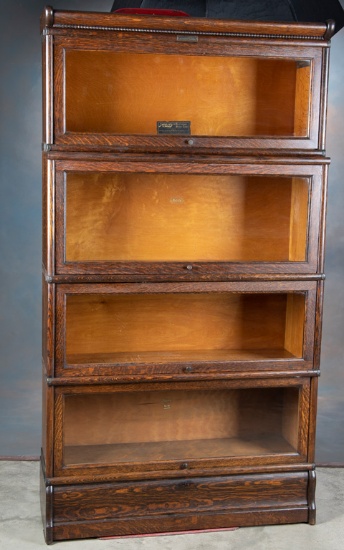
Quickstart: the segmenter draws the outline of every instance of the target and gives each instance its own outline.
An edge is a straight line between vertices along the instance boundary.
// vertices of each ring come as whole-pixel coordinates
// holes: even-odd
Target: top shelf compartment
[[[65,56],[66,89],[65,128],[67,133],[142,135],[184,135],[218,137],[234,136],[239,137],[247,136],[258,137],[269,136],[294,137],[307,137],[309,118],[309,98],[311,63],[292,60],[186,55],[179,55],[69,50]]]
[[[46,87],[46,142],[58,148],[80,149],[106,147],[131,150],[204,151],[253,148],[261,150],[322,150],[325,107],[320,100],[325,79],[327,42],[318,38],[284,37],[276,36],[268,42],[263,36],[219,32],[216,20],[211,33],[197,30],[183,31],[174,30],[162,17],[161,28],[123,28],[118,18],[118,27],[106,27],[101,33],[96,28],[71,29],[67,35],[67,28],[55,29],[47,44],[46,75],[53,79],[53,89]]]

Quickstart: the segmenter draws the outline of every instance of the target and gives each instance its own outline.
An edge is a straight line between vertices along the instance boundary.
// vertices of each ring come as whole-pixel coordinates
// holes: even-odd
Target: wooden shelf
[[[142,443],[97,445],[69,446],[64,447],[64,466],[70,466],[74,464],[107,464],[121,462],[136,462],[182,460],[247,456],[253,456],[295,453],[296,449],[282,437],[274,436],[255,437],[250,438],[231,438],[172,441],[163,441],[151,443],[146,442]]]
[[[172,363],[183,363],[187,364],[195,362],[199,363],[206,362],[215,362],[254,361],[270,361],[281,359],[295,359],[297,357],[282,347],[278,349],[242,349],[217,350],[163,351],[147,352],[145,351],[132,353],[99,353],[77,354],[70,354],[67,358],[68,364],[73,365],[100,364],[112,365],[149,363],[159,364]]]

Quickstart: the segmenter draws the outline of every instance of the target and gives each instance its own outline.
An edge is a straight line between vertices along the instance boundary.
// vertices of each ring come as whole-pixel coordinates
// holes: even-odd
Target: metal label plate
[[[191,121],[157,121],[157,133],[160,135],[191,135]]]

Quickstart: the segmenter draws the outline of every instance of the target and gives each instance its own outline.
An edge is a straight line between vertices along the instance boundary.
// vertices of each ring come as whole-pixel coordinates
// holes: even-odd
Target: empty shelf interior
[[[94,172],[71,172],[66,175],[66,226],[65,244],[67,261],[185,261],[270,262],[305,261],[308,224],[309,179],[296,177],[253,177],[222,175],[155,174],[139,173],[134,174]]]
[[[143,53],[67,50],[65,57],[65,123],[67,132],[130,134],[157,134],[157,121],[191,121],[191,134],[201,136],[306,136],[308,132],[311,64],[294,60],[247,57],[174,55]]]
[[[284,359],[302,357],[305,313],[305,295],[296,293],[284,294],[197,293],[173,294],[137,294],[115,295],[94,294],[68,295],[66,309],[66,359],[68,364],[100,363],[109,364],[153,361],[161,363],[191,361],[226,361]]]
[[[264,455],[297,452],[298,442],[299,390],[294,388],[261,388],[257,389],[139,392],[66,396],[64,402],[64,464],[127,462],[211,458]]]

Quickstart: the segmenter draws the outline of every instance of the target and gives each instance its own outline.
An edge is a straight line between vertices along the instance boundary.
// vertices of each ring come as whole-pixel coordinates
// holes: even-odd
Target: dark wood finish
[[[325,114],[317,92],[321,87],[323,56],[323,49],[318,49],[318,45],[306,47],[306,43],[293,45],[283,42],[267,48],[267,44],[258,40],[250,44],[244,39],[219,38],[212,36],[202,36],[199,42],[191,46],[178,42],[173,34],[151,33],[149,41],[142,42],[141,33],[125,33],[109,30],[110,37],[103,33],[97,36],[97,40],[88,40],[69,31],[68,36],[54,36],[55,51],[54,60],[54,85],[55,93],[54,114],[55,142],[57,146],[62,148],[66,145],[73,145],[74,150],[87,147],[102,147],[110,145],[119,149],[128,148],[132,150],[177,150],[188,154],[207,151],[261,149],[288,150],[303,150],[318,151],[320,142],[319,125]],[[191,140],[186,136],[137,135],[127,133],[97,133],[90,130],[86,133],[70,132],[66,126],[65,102],[63,93],[66,72],[65,65],[66,52],[82,48],[91,50],[135,52],[139,51],[148,55],[152,52],[180,55],[209,56],[227,55],[236,58],[246,58],[253,55],[266,59],[277,57],[296,60],[304,58],[312,59],[312,105],[310,111],[309,135],[305,137],[275,137],[268,134],[264,137],[245,137],[245,131],[243,136],[233,137],[218,137],[192,136]],[[116,40],[112,36],[114,31],[116,35]]]
[[[54,22],[54,11],[52,7],[50,6],[46,6],[41,16],[41,32],[43,32],[48,28],[52,27]]]
[[[154,29],[161,32],[169,30],[192,32],[227,33],[251,35],[265,35],[270,38],[284,36],[294,39],[298,36],[304,39],[324,39],[328,26],[324,23],[305,23],[297,24],[288,22],[284,23],[256,22],[221,20],[208,20],[204,18],[159,18],[143,16],[135,16],[135,18],[125,15],[90,12],[54,11],[52,23],[50,12],[48,22],[43,21],[47,27],[63,28],[62,25],[72,25],[76,28],[83,26],[89,26],[91,31],[93,27],[122,27],[136,29]]]
[[[309,379],[283,379],[217,380],[206,382],[164,383],[154,384],[148,383],[129,385],[57,387],[55,407],[55,465],[54,469],[55,475],[81,476],[91,472],[95,475],[109,475],[113,472],[121,472],[122,476],[136,472],[149,472],[179,469],[187,462],[187,469],[202,469],[205,474],[208,468],[221,467],[238,467],[243,461],[239,454],[245,455],[245,463],[250,466],[307,462],[308,421],[309,411]],[[160,459],[139,460],[139,447],[130,455],[125,460],[126,446],[119,446],[118,451],[123,459],[109,463],[106,449],[94,448],[101,462],[92,461],[79,464],[66,464],[64,447],[79,440],[82,445],[100,442],[104,429],[109,445],[125,436],[134,442],[136,436],[141,443],[141,453],[161,452]],[[224,443],[219,442],[217,457],[199,455],[199,450],[206,442],[186,442],[187,433],[196,436],[200,428],[204,430],[207,424],[209,432],[208,437],[215,435],[216,440],[221,434],[238,435],[240,439],[233,441],[234,447],[221,447]],[[144,445],[143,435],[160,441],[160,427],[167,435],[171,429],[170,440],[175,432],[186,443],[180,451],[190,454],[175,460],[172,455],[167,459],[169,453],[179,452],[177,443],[166,443],[166,454],[165,458],[163,440],[160,446]],[[271,433],[276,432],[292,445],[293,451],[288,445],[282,449],[281,442],[265,442],[264,430],[269,431],[269,421]],[[148,436],[149,427],[143,425],[139,415],[144,413],[158,422]],[[123,436],[110,435],[111,431],[121,429],[122,417],[127,419],[129,433],[123,428]],[[217,412],[212,403],[222,403],[223,407]],[[234,410],[229,416],[221,410],[227,410],[227,405]],[[252,440],[258,437],[262,438],[257,448]],[[237,424],[231,425],[227,418],[237,418]],[[188,401],[188,393],[195,403],[191,407]],[[272,407],[271,413],[264,413],[264,407]],[[70,457],[77,452],[76,448],[68,451]],[[275,443],[281,451],[272,453]],[[116,418],[110,427],[107,418]],[[146,405],[145,410],[139,407],[141,401]],[[255,436],[251,432],[255,422],[256,417]],[[173,418],[169,429],[167,422],[169,418]],[[138,410],[137,422],[134,413],[137,406]],[[94,452],[83,447],[79,451]],[[209,420],[200,421],[205,414]],[[69,425],[73,430],[65,433]],[[109,447],[111,453],[117,449]],[[152,408],[152,417],[148,412]],[[196,413],[199,407],[199,419]],[[86,425],[86,434],[82,429]],[[227,457],[228,452],[235,453]],[[73,418],[76,413],[74,427]]]
[[[325,114],[327,112],[328,100],[328,89],[329,67],[330,49],[325,49],[323,52],[323,57],[322,61],[323,65],[322,74],[322,85],[321,83],[322,92],[320,98],[320,100]],[[321,117],[320,121],[319,136],[319,149],[325,152],[326,140],[326,114],[325,117]]]
[[[42,205],[42,220],[43,224],[42,239],[42,258],[44,274],[48,277],[51,277],[55,272],[55,161],[51,161],[43,157],[43,182]]]
[[[83,521],[91,519],[100,519],[105,520],[113,515],[120,520],[135,515],[138,519],[147,515],[147,508],[149,504],[151,516],[170,511],[177,515],[187,512],[191,513],[218,512],[226,508],[237,508],[248,509],[252,507],[252,500],[257,500],[262,508],[268,504],[276,505],[281,498],[281,488],[276,490],[279,484],[283,485],[285,499],[284,503],[287,508],[306,503],[307,473],[291,473],[278,476],[275,480],[270,474],[264,475],[240,476],[227,479],[215,478],[204,480],[196,478],[187,482],[183,479],[162,482],[156,481],[133,484],[127,482],[120,484],[116,487],[91,487],[79,490],[79,495],[75,495],[75,488],[56,488],[54,492],[55,510],[55,520],[56,524],[72,521]],[[90,497],[94,503],[94,509],[90,506]],[[141,500],[134,494],[141,493]],[[171,505],[166,505],[170,500],[173,493]],[[99,512],[94,511],[98,506]],[[301,485],[300,479],[304,480]]]
[[[42,417],[42,442],[41,459],[44,464],[44,469],[45,475],[49,478],[54,475],[54,456],[53,452],[54,438],[54,425],[55,421],[54,414],[54,392],[53,388],[47,385],[45,376],[43,374]]]
[[[208,275],[213,279],[219,272],[229,274],[258,273],[309,273],[317,271],[318,244],[322,246],[323,242],[319,238],[322,202],[323,167],[317,166],[311,167],[299,164],[257,166],[251,162],[226,164],[187,162],[161,162],[156,159],[147,162],[104,162],[56,161],[56,223],[57,245],[56,269],[58,274],[109,274],[125,277],[136,274],[158,277],[163,276],[197,278]],[[92,259],[92,249],[95,255],[101,254],[100,245],[104,231],[111,241],[120,243],[111,247],[118,258],[111,259],[111,250],[103,251],[109,256],[107,260]],[[167,249],[171,240],[180,241],[185,234],[184,261],[176,261],[173,257],[183,254],[183,248],[171,250],[172,257],[158,261],[162,250]],[[214,212],[202,204],[205,200],[200,188],[204,186],[204,193],[224,206],[221,220],[213,217]],[[91,201],[82,217],[83,223],[78,223],[77,210],[68,203],[66,195],[78,203],[89,196]],[[149,197],[145,206],[141,191],[137,201],[132,199],[127,210],[121,202],[141,188],[146,188],[156,206],[151,207]],[[275,202],[261,207],[260,215],[254,221],[249,209],[261,201],[267,202],[266,195],[275,195]],[[226,243],[225,236],[238,231],[242,224],[243,240],[240,248],[238,237]],[[125,225],[133,240],[134,249],[119,230],[118,224]],[[204,260],[194,255],[196,234],[203,247],[200,252]],[[134,229],[135,214],[141,218],[142,229]],[[139,248],[144,246],[150,247],[139,260]],[[102,201],[95,203],[95,182]],[[215,246],[211,243],[223,233],[222,243]],[[277,226],[278,214],[284,221],[284,230]],[[184,180],[186,189],[183,194],[178,188]],[[279,200],[287,203],[287,209],[283,212]],[[302,235],[307,236],[307,251],[302,241]],[[300,181],[304,189],[300,194],[296,186]],[[126,260],[124,255],[129,246],[131,257]],[[185,206],[178,203],[171,205],[171,200],[187,202]],[[201,201],[195,212],[192,207],[196,200]],[[277,216],[271,220],[270,210],[276,210]],[[287,181],[296,188],[292,191],[286,187]],[[232,196],[226,190],[226,186],[233,187]],[[256,249],[267,249],[256,257]],[[309,200],[306,195],[306,181],[309,186]],[[214,261],[215,255],[222,256],[221,261]],[[69,207],[75,214],[69,219]],[[242,195],[241,186],[245,186],[246,194]],[[234,258],[226,262],[226,254]],[[295,238],[296,234],[300,234],[300,243]],[[119,189],[125,198],[120,198]],[[266,241],[271,241],[268,249]],[[152,261],[152,252],[156,259]],[[279,239],[277,228],[281,234]]]
[[[73,275],[75,274],[48,276],[44,270],[44,275],[47,282],[54,283],[103,283],[107,284],[123,282],[131,282],[135,283],[162,282],[236,282],[285,281],[315,281],[324,280],[324,274],[285,274],[281,273],[261,274],[250,273],[240,274],[228,274],[221,269],[222,265],[219,264],[212,266],[214,270],[205,274],[199,274],[196,269],[188,270],[186,269],[179,273],[171,274],[159,272],[159,276],[151,273],[139,274],[132,274],[128,273],[112,275],[110,274],[103,275],[99,274],[93,274],[89,275],[85,274]]]
[[[316,509],[315,500],[316,478],[316,474],[315,469],[313,469],[309,471],[308,499],[309,505],[309,517],[308,521],[311,525],[315,525],[316,521]]]
[[[299,150],[294,150],[291,155],[286,152],[281,152],[277,156],[277,151],[263,150],[256,156],[253,151],[249,156],[247,149],[239,152],[232,150],[225,154],[220,151],[192,157],[192,158],[172,152],[164,154],[152,153],[149,150],[138,153],[133,152],[129,157],[126,151],[114,152],[105,146],[99,151],[92,151],[88,149],[85,151],[79,151],[68,148],[58,151],[53,149],[47,152],[44,156],[49,160],[73,162],[74,161],[80,161],[95,162],[100,161],[121,163],[123,162],[144,163],[148,160],[154,164],[153,169],[156,162],[167,165],[172,164],[188,165],[195,163],[200,167],[203,165],[210,170],[212,165],[217,166],[246,164],[258,167],[265,166],[287,165],[310,166],[320,166],[324,167],[330,164],[331,159],[325,156],[324,152],[319,152],[313,155],[304,156],[303,152]],[[305,175],[302,171],[300,175]]]
[[[115,376],[186,374],[214,376],[239,370],[249,371],[277,369],[312,369],[315,311],[316,282],[271,282],[192,283],[102,284],[57,285],[56,374],[60,376],[117,375]],[[234,346],[233,350],[222,349],[220,341],[233,324],[236,308],[243,324],[245,317],[245,303],[247,339],[252,329],[255,339],[244,344],[244,332],[228,337]],[[92,331],[94,342],[98,333],[98,349],[95,354],[87,354],[85,337]],[[127,344],[113,326],[112,317],[131,335]],[[119,336],[121,344],[117,354],[99,346],[103,342],[112,349]],[[79,357],[72,353],[73,338],[79,339]],[[154,335],[164,328],[167,332],[159,344]],[[303,299],[297,307],[291,307],[293,297]],[[130,342],[139,342],[138,338],[146,340],[135,350]],[[188,343],[185,337],[190,330],[196,332],[194,337],[191,332],[187,338],[197,339]],[[164,353],[161,345],[164,340],[169,343]],[[73,310],[69,309],[69,298],[74,300]],[[258,334],[255,329],[257,322],[263,330]],[[179,337],[168,335],[175,323],[173,330]],[[96,327],[100,321],[103,328],[99,331]],[[84,356],[80,355],[81,345],[84,350]],[[214,339],[211,335],[210,326],[214,332]],[[185,348],[178,348],[183,341]],[[266,340],[270,329],[270,341]],[[209,343],[200,348],[203,341]],[[276,345],[280,339],[280,350]],[[176,311],[173,304],[179,304]],[[240,341],[242,349],[237,349]],[[265,322],[261,316],[264,311]],[[301,323],[296,325],[297,317]],[[151,317],[150,321],[145,312]]]
[[[56,293],[55,288],[55,284],[47,284],[43,276],[42,285],[42,337],[42,358],[45,376],[49,377],[53,376],[55,365],[55,297]]]
[[[54,140],[53,135],[54,135],[53,108],[53,37],[49,35],[42,36],[42,60],[43,64],[42,69],[42,79],[43,119],[42,137],[43,141],[43,151],[46,144],[52,144]]]
[[[309,413],[310,420],[309,424],[308,447],[308,452],[309,462],[315,462],[315,451],[316,429],[317,403],[318,395],[318,377],[316,377],[311,380],[310,393],[310,415]]]
[[[93,522],[82,522],[70,525],[57,525],[54,529],[54,540],[93,538],[98,538],[100,533],[102,537],[108,536],[112,538],[117,532],[117,536],[168,533],[174,534],[180,531],[195,532],[210,529],[219,529],[235,527],[297,523],[307,523],[308,509],[301,506],[274,508],[239,511],[240,508],[229,512],[221,513],[214,513],[210,512],[206,515],[193,515],[185,513],[180,516],[176,515],[163,515],[150,521],[149,517],[143,520],[135,518],[131,520],[116,520]]]
[[[327,199],[328,165],[324,166],[324,175],[323,173],[324,181],[323,190],[322,207],[322,211],[320,225],[319,253],[318,270],[320,273],[324,273],[325,253],[326,224]]]
[[[54,522],[53,513],[54,515],[53,496],[54,488],[46,482],[46,475],[44,459],[45,458],[41,457],[40,478],[40,495],[41,511],[44,530],[44,534],[45,538],[47,544],[51,544],[54,540],[53,533],[53,526]]]
[[[291,462],[287,464],[281,463],[257,465],[248,464],[244,466],[233,466],[228,467],[222,466],[210,467],[206,469],[202,468],[172,469],[163,471],[163,479],[187,479],[197,477],[203,477],[206,479],[209,477],[253,474],[266,474],[307,471],[314,469],[314,464]],[[149,471],[145,472],[133,470],[129,472],[124,473],[119,470],[101,474],[87,473],[80,475],[66,476],[60,475],[56,477],[47,478],[47,483],[54,487],[61,486],[79,485],[86,483],[106,483],[124,481],[139,481],[146,480],[161,479],[162,475],[161,471]]]
[[[323,301],[324,293],[324,281],[319,281],[317,285],[317,290],[316,313],[316,330],[314,344],[315,344],[314,351],[314,357],[313,361],[314,365],[314,368],[319,368],[320,366],[321,342],[322,330]]]
[[[155,373],[157,374],[150,374],[146,371],[142,374],[122,375],[106,376],[102,375],[80,376],[65,376],[58,378],[50,378],[46,381],[48,386],[62,386],[116,384],[136,383],[145,382],[164,382],[197,381],[206,381],[213,378],[212,373],[205,370],[201,372],[194,371],[192,367],[183,369],[180,373],[172,372],[169,374]],[[320,376],[320,370],[297,370],[291,366],[285,371],[278,368],[271,371],[255,367],[254,363],[249,364],[250,370],[243,370],[237,369],[234,371],[216,372],[216,380],[250,379],[253,375],[256,378],[280,378],[309,377],[311,378]]]
[[[324,154],[327,94],[330,24],[274,23],[63,12],[46,8],[42,15],[43,55],[43,430],[41,465],[41,505],[46,541],[105,536],[171,532],[295,522],[315,523],[315,482],[314,457],[317,391],[319,377],[328,158]],[[154,120],[191,120],[191,135],[157,135]]]
[[[307,500],[308,472],[274,474],[265,474],[202,479],[154,481],[138,483],[126,483],[77,487],[55,487],[54,492],[54,507],[55,511],[54,536],[56,540],[67,538],[79,538],[98,536],[100,531],[106,536],[171,531],[251,525],[263,523],[285,523],[297,521],[306,522],[308,517]]]

